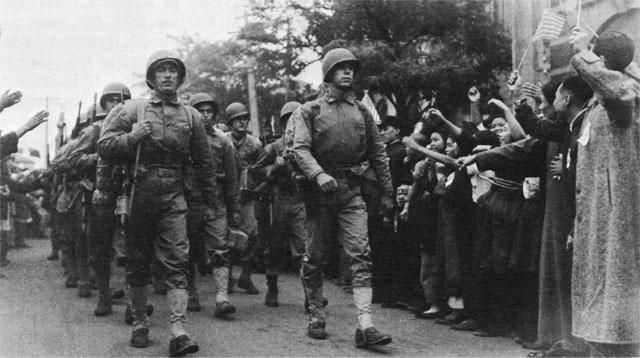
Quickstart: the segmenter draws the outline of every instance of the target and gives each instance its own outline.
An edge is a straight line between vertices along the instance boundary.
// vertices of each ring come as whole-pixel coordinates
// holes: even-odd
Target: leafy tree
[[[486,97],[498,95],[497,73],[510,68],[510,41],[502,27],[491,19],[486,12],[487,1],[460,0],[436,1],[406,0],[402,1],[370,0],[351,1],[347,0],[316,1],[302,12],[308,22],[306,45],[323,53],[335,47],[348,47],[363,61],[359,87],[366,88],[368,79],[374,76],[380,81],[384,92],[393,93],[397,96],[399,107],[406,117],[415,120],[416,111],[407,109],[415,106],[416,94],[419,89],[426,93],[436,90],[438,94],[438,105],[447,115],[451,115],[459,108],[468,102],[466,94],[469,87],[476,83]]]

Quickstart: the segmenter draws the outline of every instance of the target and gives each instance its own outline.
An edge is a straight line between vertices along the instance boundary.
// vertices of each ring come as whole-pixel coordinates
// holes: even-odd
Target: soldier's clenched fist
[[[140,139],[149,136],[151,132],[151,123],[148,121],[140,121],[142,122],[137,122],[132,125],[132,133],[135,137]]]
[[[338,187],[336,180],[331,176],[325,173],[322,173],[316,176],[316,182],[322,191],[326,193],[336,191]]]

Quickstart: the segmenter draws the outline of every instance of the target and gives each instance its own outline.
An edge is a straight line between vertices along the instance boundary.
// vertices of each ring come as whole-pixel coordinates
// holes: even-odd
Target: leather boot
[[[47,255],[47,260],[50,261],[54,261],[59,260],[59,256],[58,251],[52,251],[50,255],[48,257]]]
[[[142,286],[138,287],[130,287],[130,295],[132,311],[133,323],[134,326],[130,343],[132,347],[141,348],[149,346],[148,331],[149,324],[147,314],[147,286]]]
[[[92,296],[91,288],[91,284],[87,281],[82,280],[78,285],[78,296],[83,298],[87,298]]]
[[[278,275],[266,275],[268,290],[265,297],[265,305],[271,307],[279,307],[278,300],[278,290],[277,281]]]
[[[392,340],[391,336],[384,334],[380,333],[375,327],[370,327],[363,330],[358,327],[355,334],[355,344],[357,348],[365,348],[370,347],[376,345],[385,345],[390,344]]]
[[[306,290],[309,303],[309,309],[311,312],[307,328],[307,334],[310,338],[322,340],[327,338],[328,336],[325,330],[325,314],[322,305],[322,286],[317,288],[307,288]]]
[[[255,295],[259,295],[259,290],[255,287],[251,279],[251,273],[252,269],[251,267],[251,263],[242,263],[242,271],[237,283],[238,287],[244,289],[247,294]]]
[[[105,316],[111,313],[112,309],[112,301],[111,303],[112,294],[111,290],[109,286],[110,277],[110,273],[107,269],[106,272],[96,272],[96,279],[98,287],[98,294],[99,296],[97,305],[94,311],[94,316]]]
[[[172,338],[170,342],[169,356],[173,357],[182,356],[189,353],[196,353],[199,349],[197,343],[191,340],[184,328],[184,324],[186,323],[186,311],[188,303],[188,294],[186,289],[170,289],[167,293],[167,299],[172,317],[170,317]]]
[[[191,340],[189,336],[185,334],[177,337],[170,340],[169,349],[169,357],[176,357],[183,356],[190,353],[194,353],[198,352],[199,348],[198,344],[194,341]]]

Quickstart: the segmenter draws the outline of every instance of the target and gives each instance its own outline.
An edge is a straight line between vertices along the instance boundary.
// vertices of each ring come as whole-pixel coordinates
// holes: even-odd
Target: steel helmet
[[[99,102],[101,107],[105,107],[105,103],[107,96],[114,95],[118,95],[118,96],[122,95],[123,100],[131,99],[131,95],[130,91],[127,86],[121,83],[117,82],[111,82],[105,86],[100,97]]]
[[[99,120],[104,119],[107,115],[106,111],[101,107],[103,106],[98,105],[98,107],[96,111],[96,116],[95,120]],[[93,115],[93,111],[95,107],[95,104],[91,104],[85,114],[84,118],[83,119],[85,120],[81,120],[81,123],[88,122],[92,115]]]
[[[225,115],[227,119],[227,124],[229,124],[236,118],[243,116],[248,116],[249,114],[248,110],[247,110],[246,106],[241,103],[237,102],[236,102],[229,104],[225,110]]]
[[[328,76],[331,71],[337,64],[345,62],[350,62],[353,64],[355,73],[359,71],[361,66],[360,62],[355,56],[352,52],[344,48],[337,48],[329,51],[325,55],[322,62],[322,66],[323,78],[324,82],[329,82]]]
[[[179,59],[177,55],[171,51],[165,50],[160,50],[153,53],[149,58],[147,62],[146,71],[146,81],[149,88],[154,89],[153,84],[153,79],[152,75],[155,68],[159,63],[166,61],[171,61],[175,63],[177,67],[180,79],[178,84],[180,85],[184,82],[186,75],[186,68],[183,62]]]
[[[297,108],[301,106],[301,103],[294,101],[289,101],[281,108],[280,115],[281,120],[284,116],[288,114],[292,114]]]
[[[214,107],[214,111],[217,111],[218,105],[217,103],[212,96],[206,93],[202,92],[195,94],[191,96],[189,103],[191,106],[196,107],[201,104],[208,103],[210,104]]]

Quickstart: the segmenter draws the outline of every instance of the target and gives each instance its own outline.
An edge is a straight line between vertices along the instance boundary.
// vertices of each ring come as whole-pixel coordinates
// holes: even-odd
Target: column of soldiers
[[[78,287],[79,297],[90,297],[92,285],[98,289],[98,302],[94,312],[97,317],[112,313],[112,299],[125,295],[110,286],[115,234],[121,227],[125,231],[127,311],[124,319],[133,325],[130,346],[141,348],[149,346],[149,316],[154,308],[148,304],[147,287],[151,282],[152,265],[159,267],[166,285],[171,327],[169,354],[174,357],[197,352],[199,347],[186,331],[186,312],[202,310],[196,282],[196,267],[203,262],[211,264],[215,289],[215,317],[225,317],[237,311],[227,297],[235,284],[250,294],[260,294],[251,279],[253,261],[264,246],[267,289],[264,303],[271,307],[278,307],[278,276],[288,245],[295,267],[300,270],[306,308],[309,313],[307,335],[314,339],[327,339],[325,316],[327,301],[322,292],[323,270],[332,241],[337,240],[349,258],[354,300],[357,310],[356,347],[363,348],[391,343],[391,337],[375,330],[371,313],[371,262],[367,228],[367,209],[361,193],[361,162],[368,161],[382,193],[382,212],[393,210],[392,190],[387,156],[375,122],[366,107],[356,100],[352,84],[360,62],[346,49],[336,49],[327,53],[323,62],[323,75],[327,90],[316,100],[302,104],[293,101],[284,105],[280,114],[281,128],[287,128],[281,138],[263,148],[260,140],[248,134],[249,112],[242,103],[231,103],[225,110],[227,134],[217,124],[218,102],[206,93],[193,94],[188,105],[180,102],[177,91],[186,78],[185,64],[168,50],[153,53],[147,64],[146,81],[152,92],[151,99],[132,99],[128,88],[118,82],[107,85],[85,121],[80,121],[71,140],[62,147],[52,164],[58,179],[55,184],[56,224],[62,243],[67,287]],[[256,217],[256,195],[265,193],[272,235],[260,235]],[[241,265],[241,273],[236,282],[231,269],[233,264]]]

